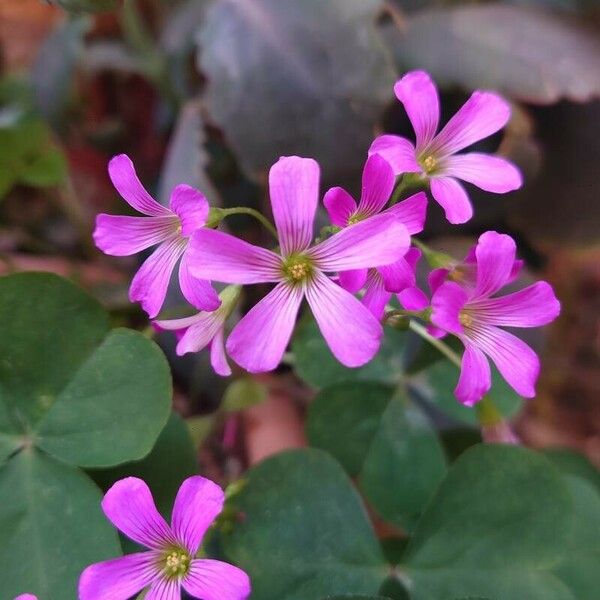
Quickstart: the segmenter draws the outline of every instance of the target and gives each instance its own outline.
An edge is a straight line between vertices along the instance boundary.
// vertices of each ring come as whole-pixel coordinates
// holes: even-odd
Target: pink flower
[[[29,594],[25,593],[27,594],[22,594],[16,597],[14,600],[38,600],[36,596],[31,594]]]
[[[134,541],[147,547],[148,551],[128,555],[89,566],[82,573],[79,583],[79,600],[126,600],[149,586],[145,600],[180,600],[181,586],[191,596],[205,600],[245,600],[250,593],[250,582],[245,572],[227,563],[215,560],[194,558],[208,528],[223,508],[224,494],[220,487],[211,481],[198,475],[185,480],[179,490],[174,505],[171,526],[169,526],[156,509],[150,490],[143,480],[131,477],[116,482],[107,492],[101,505],[109,520],[122,532]]]
[[[290,339],[302,298],[306,298],[325,339],[335,357],[346,366],[357,367],[369,361],[378,350],[383,332],[381,324],[355,297],[332,281],[325,273],[361,269],[394,263],[408,250],[410,240],[407,228],[389,215],[380,215],[358,222],[312,247],[313,223],[318,203],[319,181],[319,167],[315,160],[297,157],[283,157],[270,169],[269,182],[272,207],[280,242],[279,253],[255,246],[219,231],[203,229],[195,233],[190,244],[191,272],[198,277],[229,283],[246,284],[266,282],[276,282],[275,288],[243,317],[233,330],[226,343],[227,353],[249,372],[267,371],[276,368]]]
[[[505,126],[510,117],[510,105],[497,94],[486,91],[475,91],[468,100],[437,135],[440,113],[437,88],[427,73],[423,71],[413,71],[408,73],[395,84],[394,90],[397,97],[403,104],[416,133],[416,147],[407,139],[394,135],[383,135],[375,139],[369,151],[370,154],[378,153],[388,160],[396,173],[417,173],[429,179],[432,195],[445,211],[447,219],[452,223],[464,223],[471,218],[473,211],[467,193],[457,179],[464,180],[484,190],[497,193],[505,193],[522,187],[522,178],[520,172],[512,163],[500,157],[479,153],[455,154],[459,151],[493,134]]]
[[[189,317],[169,320],[160,320],[153,322],[159,329],[175,331],[178,336],[178,343],[176,349],[177,354],[181,356],[189,352],[198,352],[210,345],[210,354],[211,364],[216,373],[222,376],[231,376],[231,369],[227,361],[224,345],[224,335],[225,323],[237,303],[241,288],[237,286],[229,286],[220,293],[221,306],[217,310],[210,312],[201,312]]]
[[[180,257],[179,282],[184,296],[195,307],[202,310],[215,310],[219,305],[218,296],[208,281],[198,280],[190,274],[187,253],[188,240],[192,233],[205,224],[209,210],[208,202],[200,192],[186,185],[179,185],[171,192],[170,209],[162,206],[151,197],[139,181],[132,162],[125,154],[113,157],[109,164],[109,175],[116,189],[131,206],[147,217],[118,216],[103,214],[97,216],[94,238],[97,247],[105,253],[114,256],[125,256],[132,255],[158,244],[158,248],[147,258],[135,275],[130,286],[129,297],[132,302],[139,301],[151,319],[158,314],[164,301],[172,272]]]
[[[345,228],[381,212],[391,196],[395,182],[395,176],[389,163],[379,155],[373,154],[368,159],[363,170],[361,199],[358,205],[345,189],[338,187],[331,188],[326,194],[323,201],[332,223],[338,227]],[[406,255],[394,263],[375,269],[362,269],[340,272],[339,277],[339,284],[350,292],[357,292],[367,283],[367,293],[363,298],[363,302],[379,321],[382,317],[385,306],[393,293],[398,293],[407,288],[415,285],[415,275],[414,268],[420,254],[419,250],[411,248]],[[380,213],[394,218],[405,225],[409,234],[416,234],[423,230],[426,215],[427,197],[422,191]]]
[[[499,327],[534,327],[544,325],[554,320],[560,312],[560,305],[549,283],[541,281],[517,292],[500,297],[492,297],[514,277],[516,246],[514,241],[510,236],[491,231],[482,234],[475,248],[474,278],[467,277],[464,283],[445,281],[439,285],[433,295],[431,320],[434,325],[459,337],[465,346],[460,377],[454,394],[466,405],[472,405],[481,399],[491,388],[491,377],[489,364],[486,355],[493,361],[501,374],[517,393],[528,398],[535,396],[535,385],[539,372],[539,360],[534,351],[521,340]]]

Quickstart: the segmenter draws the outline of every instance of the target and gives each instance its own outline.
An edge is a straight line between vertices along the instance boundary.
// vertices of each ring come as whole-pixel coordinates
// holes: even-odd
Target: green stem
[[[259,221],[273,236],[278,241],[278,236],[277,231],[271,222],[257,210],[247,207],[234,207],[236,208],[223,209],[219,209],[219,214],[224,218],[231,215],[242,214],[250,215]]]
[[[409,328],[432,345],[437,349],[456,366],[460,369],[461,368],[462,358],[451,348],[443,341],[434,337],[429,334],[424,326],[413,320],[410,321]]]
[[[456,260],[449,255],[434,250],[421,241],[414,237],[411,237],[411,241],[413,245],[421,250],[431,268],[450,268],[456,264]]]

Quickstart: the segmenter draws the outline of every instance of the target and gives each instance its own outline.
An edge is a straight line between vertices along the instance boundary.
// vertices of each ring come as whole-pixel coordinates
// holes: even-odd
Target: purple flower
[[[475,259],[473,277],[466,277],[464,282],[446,281],[439,285],[433,295],[431,320],[434,325],[459,337],[465,346],[460,377],[455,392],[459,400],[467,405],[472,405],[481,399],[491,388],[490,368],[486,355],[493,361],[501,374],[516,392],[526,398],[535,396],[535,385],[539,372],[539,359],[533,350],[521,340],[499,327],[534,327],[544,325],[554,320],[560,312],[560,305],[550,285],[544,281],[538,282],[520,291],[500,297],[491,297],[514,278],[516,246],[514,241],[510,236],[491,231],[480,236],[474,252]]]
[[[187,250],[189,238],[195,230],[204,226],[209,212],[208,202],[200,192],[187,185],[179,185],[171,192],[170,209],[162,206],[151,197],[139,181],[132,162],[125,154],[113,157],[109,164],[109,175],[116,189],[129,204],[147,217],[118,216],[103,214],[97,216],[94,238],[97,247],[105,253],[114,256],[125,256],[132,255],[158,244],[158,248],[147,258],[135,275],[130,286],[129,297],[132,302],[139,301],[151,319],[158,314],[164,301],[172,272],[179,259],[179,283],[185,298],[199,310],[215,310],[219,305],[218,296],[208,281],[196,279],[190,274]]]
[[[200,476],[185,479],[179,490],[174,505],[171,526],[169,526],[156,509],[150,490],[143,480],[131,477],[116,482],[107,492],[101,505],[109,520],[122,532],[134,541],[147,547],[148,551],[128,555],[89,566],[82,573],[79,583],[79,600],[126,600],[149,586],[145,600],[180,600],[181,586],[191,596],[205,600],[244,600],[250,593],[250,582],[245,572],[227,563],[215,560],[194,558],[200,546],[205,533],[222,509],[224,501],[223,490],[213,482]]]
[[[392,194],[395,182],[395,176],[389,163],[379,155],[373,154],[368,159],[363,170],[361,199],[358,205],[349,193],[341,187],[333,187],[326,193],[323,201],[333,225],[344,228],[380,213]],[[350,292],[358,292],[367,282],[367,292],[362,301],[380,321],[382,317],[385,306],[393,293],[398,293],[407,288],[415,285],[415,265],[420,255],[419,250],[411,248],[406,255],[394,263],[375,269],[362,269],[340,272],[339,277],[339,284]],[[382,214],[392,216],[405,225],[409,234],[413,235],[423,230],[426,215],[427,197],[423,192],[419,192],[385,210]]]
[[[220,293],[221,306],[217,310],[209,312],[201,312],[189,317],[169,320],[160,320],[153,322],[159,329],[175,331],[179,339],[176,349],[177,354],[181,356],[189,352],[198,352],[210,345],[210,354],[211,364],[216,373],[222,376],[231,376],[231,369],[227,361],[224,345],[224,335],[225,323],[237,303],[241,289],[239,286],[229,286]]]
[[[14,600],[38,600],[36,596],[35,595],[26,593],[27,594],[22,594],[16,597]]]
[[[233,330],[226,343],[227,353],[249,372],[267,371],[276,368],[290,339],[302,298],[306,298],[324,338],[335,357],[346,366],[357,367],[369,361],[378,350],[383,332],[381,324],[354,296],[332,281],[325,272],[340,272],[396,262],[408,249],[411,240],[406,227],[389,215],[380,215],[358,222],[312,247],[313,223],[318,203],[319,181],[319,167],[315,160],[297,157],[283,157],[271,168],[269,176],[270,195],[275,222],[280,242],[279,253],[255,246],[219,231],[203,229],[195,233],[190,244],[191,272],[198,277],[229,283],[244,284],[275,282],[275,288],[245,315]]]
[[[467,181],[484,190],[497,193],[505,193],[519,188],[522,184],[522,178],[518,169],[510,162],[500,157],[479,153],[456,154],[457,152],[499,131],[510,119],[510,105],[497,94],[486,91],[475,91],[468,100],[437,135],[440,112],[437,88],[427,73],[423,71],[413,71],[408,73],[395,84],[394,90],[397,97],[403,104],[416,134],[416,147],[407,139],[394,135],[383,135],[375,139],[369,151],[370,154],[378,153],[388,160],[396,173],[417,173],[429,179],[432,195],[445,211],[447,219],[452,223],[464,223],[471,218],[473,211],[467,193],[457,179]]]

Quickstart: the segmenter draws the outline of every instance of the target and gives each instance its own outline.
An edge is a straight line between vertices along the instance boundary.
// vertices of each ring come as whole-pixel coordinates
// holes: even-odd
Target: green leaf
[[[170,418],[157,440],[150,453],[142,460],[120,465],[114,468],[103,470],[94,470],[89,473],[102,489],[106,490],[116,481],[123,478],[133,476],[143,479],[151,489],[158,509],[165,518],[169,521],[173,503],[181,483],[187,478],[198,473],[199,468],[195,449],[185,423],[176,413],[172,413]]]
[[[468,90],[479,88],[494,89],[507,95],[530,102],[547,104],[563,98],[581,102],[589,100],[600,93],[600,42],[594,32],[581,23],[545,10],[492,3],[487,4],[423,10],[409,18],[403,30],[393,38],[393,50],[404,70],[416,67],[427,69],[440,86],[459,86]],[[547,60],[560,47],[561,61]]]
[[[408,578],[413,600],[446,600],[450,597],[471,596],[488,596],[497,600],[514,600],[521,597],[530,600],[576,600],[552,572],[556,563],[564,558],[573,512],[573,504],[567,487],[559,472],[542,455],[520,447],[499,445],[480,445],[469,450],[454,463],[422,517],[408,547],[404,563],[400,568]]]
[[[550,451],[545,453],[565,474],[565,478],[574,502],[574,516],[564,558],[559,565],[554,568],[554,572],[569,588],[577,600],[596,600],[600,586],[600,572],[598,568],[600,561],[600,484],[600,473],[583,457],[573,452],[561,451]]]
[[[265,401],[267,397],[267,391],[266,387],[255,379],[249,377],[245,377],[236,380],[229,385],[225,391],[221,407],[225,412],[233,412],[240,411]]]
[[[430,498],[445,473],[445,457],[440,442],[425,418],[415,406],[407,406],[404,399],[394,393],[394,388],[380,384],[357,382],[336,385],[322,390],[310,407],[307,422],[307,434],[311,444],[327,451],[337,458],[352,477],[358,476],[360,487],[378,514],[386,520],[405,529],[411,529],[425,504]]]
[[[67,281],[51,274],[27,273],[0,278],[0,323],[3,333],[0,339],[0,403],[4,403],[14,423],[19,423],[21,432],[34,443],[63,461],[82,466],[109,466],[144,457],[150,450],[168,418],[171,401],[171,386],[168,365],[158,347],[139,333],[127,330],[115,330],[109,333],[106,315],[96,301]]]
[[[0,577],[3,597],[12,598],[25,591],[36,594],[40,598],[75,598],[78,578],[83,569],[93,563],[119,556],[121,551],[116,532],[102,513],[100,506],[101,496],[99,489],[82,472],[28,448],[0,467]]]
[[[416,406],[407,406],[397,399],[393,399],[381,417],[380,426],[372,442],[360,476],[360,486],[377,513],[386,520],[407,530],[411,530],[445,474],[446,462],[443,449],[438,438],[425,417]]]
[[[389,600],[389,599],[379,596],[354,595],[350,595],[334,596],[328,596],[321,600]]]
[[[245,171],[255,176],[267,171],[280,155],[314,156],[330,181],[356,177],[362,167],[363,156],[372,140],[373,128],[386,104],[393,97],[392,88],[396,75],[375,28],[375,21],[383,6],[382,0],[303,0],[255,0],[250,4],[215,1],[210,7],[200,33],[199,68],[207,77],[207,105],[212,118],[224,130]]]
[[[55,2],[68,11],[77,13],[84,12],[100,12],[114,9],[117,5],[116,0],[50,0]]]
[[[50,147],[46,151],[33,158],[29,163],[25,165],[20,177],[21,182],[34,187],[47,187],[59,184],[65,179],[67,172],[67,166],[65,158],[61,152],[54,148]]]
[[[301,321],[296,330],[292,345],[292,349],[295,359],[294,368],[299,377],[315,388],[320,388],[346,381],[367,380],[385,383],[397,383],[402,377],[404,347],[406,340],[406,332],[386,328],[383,342],[379,352],[372,361],[362,367],[353,369],[347,368],[340,364],[331,353],[324,340],[313,318],[307,317]]]
[[[282,453],[263,462],[249,471],[247,483],[236,498],[234,507],[240,511],[240,521],[231,534],[223,536],[226,555],[249,573],[253,583],[253,600],[302,600],[343,593],[375,594],[386,576],[388,569],[364,508],[350,481],[341,468],[329,455],[318,450],[303,449]]]
[[[478,425],[477,413],[474,408],[462,405],[453,393],[458,381],[459,369],[448,360],[437,353],[440,358],[424,370],[411,375],[408,380],[408,385],[421,398],[431,403],[456,420],[473,425]],[[492,387],[490,393],[495,405],[503,416],[510,417],[516,414],[521,407],[523,401],[501,376],[492,364]]]
[[[19,448],[22,443],[19,427],[17,425],[14,421],[6,405],[0,402],[0,464],[16,450]]]
[[[87,467],[115,465],[129,460],[143,458],[150,450],[168,418],[170,410],[171,388],[169,367],[158,347],[138,332],[122,329],[112,331],[82,366],[74,377],[60,394],[38,428],[37,437],[38,446],[65,462]]]

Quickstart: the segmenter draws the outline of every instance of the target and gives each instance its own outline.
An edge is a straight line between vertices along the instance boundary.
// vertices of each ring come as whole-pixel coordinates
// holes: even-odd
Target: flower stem
[[[274,237],[278,241],[278,235],[276,230],[272,223],[263,215],[257,210],[247,207],[234,207],[236,208],[219,209],[219,215],[224,218],[231,215],[240,214],[245,214],[253,217],[259,221]]]
[[[424,326],[413,320],[410,321],[409,328],[431,344],[455,365],[460,369],[462,361],[461,357],[449,346],[441,340],[436,338],[429,334]]]

